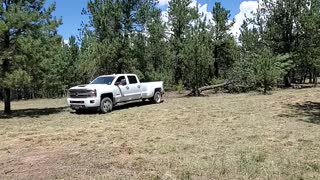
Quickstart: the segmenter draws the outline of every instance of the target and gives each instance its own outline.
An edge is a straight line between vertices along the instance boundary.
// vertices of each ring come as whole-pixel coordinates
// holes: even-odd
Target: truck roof
[[[126,76],[131,75],[136,76],[136,74],[111,74],[109,75],[102,75],[98,77],[114,76]]]

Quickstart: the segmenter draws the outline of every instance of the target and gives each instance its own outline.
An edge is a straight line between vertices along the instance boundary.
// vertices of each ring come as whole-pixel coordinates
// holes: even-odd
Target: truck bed
[[[141,83],[142,98],[151,98],[153,96],[154,92],[154,91],[156,88],[160,88],[163,92],[163,83],[162,81],[158,81],[156,82],[147,82]]]

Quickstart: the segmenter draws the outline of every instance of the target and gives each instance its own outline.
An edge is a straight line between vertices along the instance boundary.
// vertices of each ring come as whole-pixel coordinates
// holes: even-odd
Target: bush
[[[175,89],[178,93],[179,94],[183,94],[184,92],[184,88],[185,90],[183,82],[180,80],[178,85],[177,85]]]
[[[219,79],[215,78],[210,81],[210,85],[215,85],[224,83],[226,81],[223,79]]]
[[[231,70],[228,75],[228,84],[229,82],[228,89],[229,91],[238,93],[243,92],[247,92],[255,89],[256,85],[256,81],[254,69],[254,64],[252,60],[248,58],[242,58],[234,64],[233,68]]]

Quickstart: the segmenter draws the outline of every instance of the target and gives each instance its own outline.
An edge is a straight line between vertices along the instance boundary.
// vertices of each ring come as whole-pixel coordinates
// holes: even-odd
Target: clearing
[[[100,179],[320,179],[320,88],[296,90],[282,90],[266,96],[257,94],[217,95],[209,97],[189,98],[166,98],[164,103],[157,105],[152,105],[144,103],[135,103],[118,108],[112,113],[103,115],[97,114],[88,114],[78,115],[70,112],[64,99],[48,100],[37,100],[13,102],[14,114],[10,117],[0,116],[0,179],[87,179],[91,178]],[[1,103],[0,109],[4,109]]]

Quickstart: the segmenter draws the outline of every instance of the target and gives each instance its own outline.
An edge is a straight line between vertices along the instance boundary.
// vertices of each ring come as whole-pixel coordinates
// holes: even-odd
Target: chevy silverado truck
[[[162,103],[162,95],[164,94],[163,81],[155,82],[141,83],[138,78],[136,74],[115,74],[113,75],[106,75],[100,76],[87,85],[80,85],[70,88],[68,92],[68,97],[67,101],[69,106],[77,112],[86,109],[90,109],[99,111],[102,113],[106,113],[111,112],[113,108],[116,104],[121,103],[140,100],[149,100],[155,103]]]

